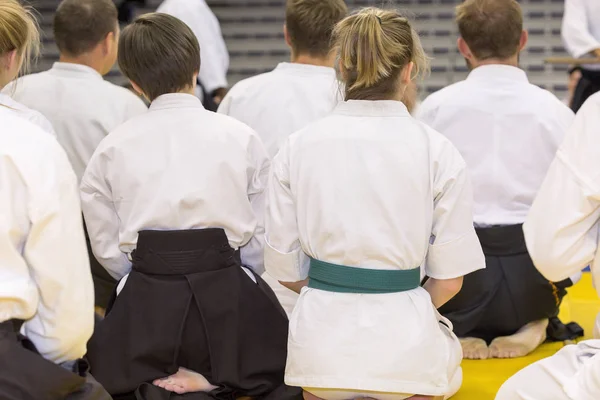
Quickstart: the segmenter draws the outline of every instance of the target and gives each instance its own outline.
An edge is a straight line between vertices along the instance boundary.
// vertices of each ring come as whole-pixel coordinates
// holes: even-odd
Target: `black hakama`
[[[565,288],[573,285],[570,279],[557,283],[550,282],[541,275],[535,267],[527,251],[522,229],[522,225],[507,226],[476,229],[486,260],[486,269],[479,270],[465,276],[462,289],[457,295],[438,310],[453,323],[455,334],[460,337],[479,337],[489,342],[497,337],[512,335],[529,322],[557,317],[562,299],[566,293]]]
[[[95,306],[105,309],[107,306],[113,292],[114,292],[117,282],[96,259],[93,253],[90,240],[85,223],[84,221],[84,230],[91,272],[93,280],[95,295]]]
[[[243,396],[276,400],[301,399],[301,390],[284,387],[283,382],[286,359],[288,321],[273,292],[259,276],[254,275],[256,284],[241,267],[239,253],[230,248],[225,232],[221,229],[178,231],[140,231],[131,271],[122,290],[109,306],[106,317],[97,327],[88,345],[88,358],[94,375],[116,399],[176,399],[177,395],[145,383],[174,374],[180,366],[198,372],[219,388],[209,393],[186,394],[186,399],[233,399]],[[273,398],[273,393],[284,394]]]
[[[600,91],[600,70],[596,71],[582,68],[581,71],[582,75],[576,87],[571,104],[571,109],[576,113],[590,96]]]
[[[31,341],[19,334],[13,321],[0,322],[0,399],[7,400],[111,400],[110,396],[104,389],[88,372],[87,361],[79,360],[73,364],[72,372],[42,357],[37,351]]]

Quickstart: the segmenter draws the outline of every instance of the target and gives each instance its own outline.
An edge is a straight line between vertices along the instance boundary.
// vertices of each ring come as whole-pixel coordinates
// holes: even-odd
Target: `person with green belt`
[[[344,400],[362,398],[382,400],[417,399],[441,399],[456,393],[462,383],[461,347],[450,322],[436,310],[459,292],[464,275],[485,267],[484,256],[472,224],[472,191],[465,163],[456,148],[442,135],[411,117],[405,104],[411,104],[410,83],[428,69],[428,62],[417,35],[406,18],[396,12],[367,8],[341,21],[334,30],[340,77],[345,86],[345,100],[328,116],[291,135],[273,161],[265,219],[265,267],[268,274],[301,294],[291,317],[285,383],[305,389],[305,399]],[[420,282],[426,274],[429,278],[423,287]]]

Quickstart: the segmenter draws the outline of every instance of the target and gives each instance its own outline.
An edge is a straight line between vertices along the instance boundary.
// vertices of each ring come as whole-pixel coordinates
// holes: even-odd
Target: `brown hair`
[[[78,56],[94,49],[111,32],[116,33],[118,28],[118,13],[115,5],[112,0],[64,0],[59,4],[54,17],[54,24],[53,28],[55,41],[60,52],[73,56]]]
[[[334,30],[334,38],[339,57],[340,78],[345,84],[345,100],[353,99],[374,100],[389,99],[394,97],[397,91],[400,73],[409,63],[414,62],[413,79],[427,72],[429,68],[429,60],[422,47],[417,33],[411,26],[408,20],[397,12],[375,8],[365,8],[341,21]]]
[[[515,0],[468,0],[456,7],[456,19],[460,34],[469,47],[473,55],[479,60],[494,59],[505,59],[515,55],[519,51],[520,41],[523,29],[523,15],[519,3]]]
[[[347,15],[348,11],[347,7],[343,0],[287,0],[286,9],[286,28],[291,42],[292,50],[295,55],[302,54],[307,54],[314,57],[327,57],[331,51],[331,37],[334,26]]]
[[[137,85],[151,101],[164,94],[178,92],[187,88],[193,84],[193,76],[200,71],[200,48],[197,38],[188,26],[180,20],[170,15],[159,13],[149,13],[138,18],[123,30],[119,45],[119,53],[118,60],[120,68],[127,78]]]
[[[33,15],[31,8],[22,6],[17,0],[0,0],[0,55],[4,55],[9,52],[16,50],[19,56],[23,61],[22,71],[26,72],[29,70],[31,59],[39,54],[40,38],[37,21]]]

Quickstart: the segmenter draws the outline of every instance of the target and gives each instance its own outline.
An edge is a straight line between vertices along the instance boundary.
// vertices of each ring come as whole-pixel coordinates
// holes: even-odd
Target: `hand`
[[[593,53],[595,57],[600,58],[600,48],[594,50],[593,50],[592,54]]]
[[[308,286],[309,280],[310,279],[306,279],[306,280],[295,282],[281,282],[280,280],[280,284],[289,289],[299,294],[304,287]]]

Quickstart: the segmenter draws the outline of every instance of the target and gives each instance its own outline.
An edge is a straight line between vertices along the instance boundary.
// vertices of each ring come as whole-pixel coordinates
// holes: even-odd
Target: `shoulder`
[[[530,95],[528,97],[530,98],[529,102],[532,106],[536,107],[541,116],[555,120],[563,125],[570,125],[573,121],[575,115],[572,110],[559,99],[556,95],[549,91],[532,84],[529,84],[527,88]]]
[[[428,96],[420,103],[417,114],[420,115],[434,110],[450,102],[455,98],[457,94],[461,92],[466,84],[466,81],[460,81],[445,87],[433,93]]]

